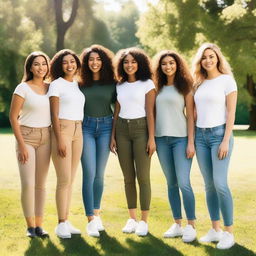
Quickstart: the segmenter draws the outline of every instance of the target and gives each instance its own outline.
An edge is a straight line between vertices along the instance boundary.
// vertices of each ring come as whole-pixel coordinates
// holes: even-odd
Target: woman
[[[233,219],[233,203],[227,180],[228,170],[233,144],[232,128],[234,123],[237,97],[237,87],[229,65],[226,61],[219,48],[215,44],[205,43],[199,48],[194,60],[193,69],[194,78],[196,83],[196,89],[194,97],[196,108],[197,117],[196,126],[196,136],[195,140],[197,157],[200,169],[204,178],[208,210],[212,221],[212,227],[207,234],[200,239],[201,242],[209,242],[218,241],[217,248],[222,249],[227,249],[233,246],[235,242],[232,231]],[[220,228],[220,210],[223,216],[225,232],[222,232]]]
[[[50,158],[50,127],[51,123],[49,98],[47,93],[49,85],[45,81],[49,71],[49,59],[47,55],[41,52],[32,52],[26,59],[24,67],[24,75],[21,83],[16,88],[13,95],[10,111],[10,120],[13,131],[16,138],[16,149],[21,182],[21,202],[24,214],[27,224],[27,237],[33,237],[37,236],[41,237],[46,236],[49,234],[42,229],[44,202],[45,204],[45,184],[49,166]]]
[[[81,55],[81,86],[80,88],[86,98],[86,103],[84,107],[83,134],[83,150],[81,159],[83,172],[83,198],[87,219],[88,219],[87,232],[89,236],[99,237],[99,231],[105,230],[100,217],[100,207],[103,190],[105,169],[109,155],[110,149],[109,149],[112,126],[112,120],[113,112],[110,106],[115,102],[116,94],[115,83],[112,62],[113,53],[101,45],[92,45],[92,46],[84,50]]]
[[[171,237],[182,236],[183,242],[192,242],[196,237],[195,222],[195,201],[190,182],[190,171],[193,157],[195,152],[194,143],[194,107],[193,96],[191,92],[193,81],[192,77],[186,64],[179,54],[166,50],[159,53],[156,58],[156,63],[155,76],[158,92],[156,100],[156,130],[155,134],[156,140],[158,158],[167,180],[169,201],[175,223],[164,233],[164,237]],[[182,230],[181,223],[182,219],[181,204],[179,189],[182,191],[183,201],[188,223],[186,227]],[[186,110],[186,116],[184,113],[184,107]]]
[[[148,232],[148,226],[147,222],[149,211],[151,197],[150,176],[150,165],[151,157],[155,150],[154,131],[154,114],[155,92],[155,87],[151,77],[150,63],[148,58],[144,52],[137,48],[130,48],[125,50],[121,50],[117,56],[117,75],[120,83],[116,86],[117,92],[117,100],[115,108],[112,134],[110,147],[112,152],[117,152],[121,168],[124,176],[125,190],[130,217],[122,230],[125,234],[134,232],[140,236],[146,236]],[[139,184],[141,212],[141,221],[137,222],[136,210],[137,206],[136,176]]]
[[[80,230],[76,229],[68,220],[72,188],[72,186],[80,159],[82,151],[82,145],[83,141],[82,136],[82,128],[81,124],[83,119],[83,111],[85,99],[78,86],[75,76],[80,68],[80,61],[73,51],[66,49],[64,49],[55,54],[51,62],[50,74],[53,81],[51,82],[49,92],[52,120],[53,127],[52,148],[52,158],[55,168],[57,177],[56,200],[58,216],[58,224],[55,230],[56,234],[61,238],[71,238],[71,234],[81,234]]]

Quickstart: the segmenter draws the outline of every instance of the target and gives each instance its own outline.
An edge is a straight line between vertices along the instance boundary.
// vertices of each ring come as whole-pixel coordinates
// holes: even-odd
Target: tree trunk
[[[248,91],[253,100],[250,108],[249,125],[249,130],[256,130],[256,83],[254,83],[252,75],[247,75],[247,81],[246,88]]]
[[[58,51],[64,48],[64,43],[65,35],[67,31],[73,23],[77,14],[78,6],[78,0],[73,0],[72,8],[70,18],[65,22],[63,19],[63,13],[62,9],[63,5],[63,0],[54,0],[55,8],[55,14],[57,31],[57,35],[56,50]]]

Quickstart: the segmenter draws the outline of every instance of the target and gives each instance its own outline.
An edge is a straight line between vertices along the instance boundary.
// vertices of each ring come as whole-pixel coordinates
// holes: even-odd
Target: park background
[[[0,164],[0,255],[104,255],[109,256],[124,255],[145,255],[149,256],[162,255],[184,256],[223,255],[249,256],[256,254],[256,202],[255,198],[256,190],[255,158],[256,128],[256,0],[122,0],[118,1],[102,0],[0,0]],[[234,195],[235,207],[235,232],[237,244],[231,250],[224,252],[216,250],[214,244],[201,245],[197,242],[188,245],[183,243],[178,239],[162,239],[162,234],[171,224],[165,181],[156,154],[152,161],[152,209],[150,221],[150,235],[144,239],[131,235],[125,236],[120,231],[127,218],[122,176],[117,159],[111,155],[106,172],[105,191],[103,202],[103,217],[107,231],[97,240],[85,235],[85,222],[81,197],[81,166],[79,168],[74,190],[71,220],[82,230],[83,234],[68,241],[59,240],[53,233],[56,222],[56,213],[54,195],[56,180],[53,166],[50,167],[47,188],[48,195],[46,205],[45,227],[50,233],[50,239],[44,240],[35,239],[30,241],[24,237],[25,226],[19,201],[20,185],[14,147],[15,142],[10,130],[8,116],[12,92],[23,76],[23,66],[26,56],[32,51],[41,50],[52,57],[58,49],[69,48],[80,54],[83,49],[95,43],[102,44],[115,52],[119,49],[134,46],[142,47],[152,58],[156,52],[165,49],[171,49],[180,52],[190,64],[198,46],[204,42],[213,42],[219,45],[232,67],[239,91],[236,118],[236,124],[248,126],[236,126],[234,152],[230,169],[230,183]],[[198,236],[203,235],[209,227],[208,214],[206,208],[203,183],[195,158],[191,174],[197,202]]]

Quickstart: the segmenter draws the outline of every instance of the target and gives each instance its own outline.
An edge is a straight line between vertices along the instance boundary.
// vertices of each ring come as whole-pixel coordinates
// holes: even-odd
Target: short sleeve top
[[[49,90],[49,97],[56,96],[54,97],[59,97],[59,118],[62,119],[77,121],[78,120],[83,120],[83,114],[84,116],[83,109],[84,111],[85,98],[83,94],[80,90],[77,81],[70,82],[60,77],[52,82],[51,82]]]
[[[117,99],[120,105],[120,111],[119,115],[121,118],[128,119],[134,119],[144,117],[146,116],[145,103],[145,99],[146,95],[150,90],[155,89],[155,85],[151,79],[149,79],[145,81],[138,80],[130,83],[126,81],[126,82],[117,85],[116,87],[117,95]]]
[[[156,98],[156,126],[155,137],[167,136],[182,137],[187,137],[187,120],[184,113],[185,104],[185,100],[183,95],[179,93],[176,87],[174,85],[170,86],[163,86]]]
[[[233,77],[226,74],[222,74],[215,78],[210,80],[205,80],[198,88],[195,93],[194,97],[196,108],[197,113],[197,117],[196,126],[200,128],[210,128],[221,125],[226,123],[226,116],[227,112],[226,107],[226,96],[231,93],[237,90],[237,85]]]
[[[51,125],[51,120],[50,109],[49,98],[48,93],[43,95],[37,93],[25,82],[21,82],[15,89],[13,94],[19,95],[20,97],[24,98],[24,102],[18,118],[19,124],[22,125],[30,127],[39,128],[47,127]]]

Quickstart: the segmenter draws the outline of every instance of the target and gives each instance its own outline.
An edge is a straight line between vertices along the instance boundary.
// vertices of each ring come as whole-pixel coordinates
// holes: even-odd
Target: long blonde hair
[[[223,55],[219,47],[216,45],[212,43],[203,43],[199,48],[194,58],[192,66],[192,72],[195,84],[194,85],[195,90],[198,88],[207,77],[207,73],[205,69],[202,67],[201,62],[204,53],[206,49],[210,49],[214,51],[216,54],[218,59],[217,68],[220,73],[224,74],[228,74],[232,76],[233,76],[230,65],[229,64]]]

